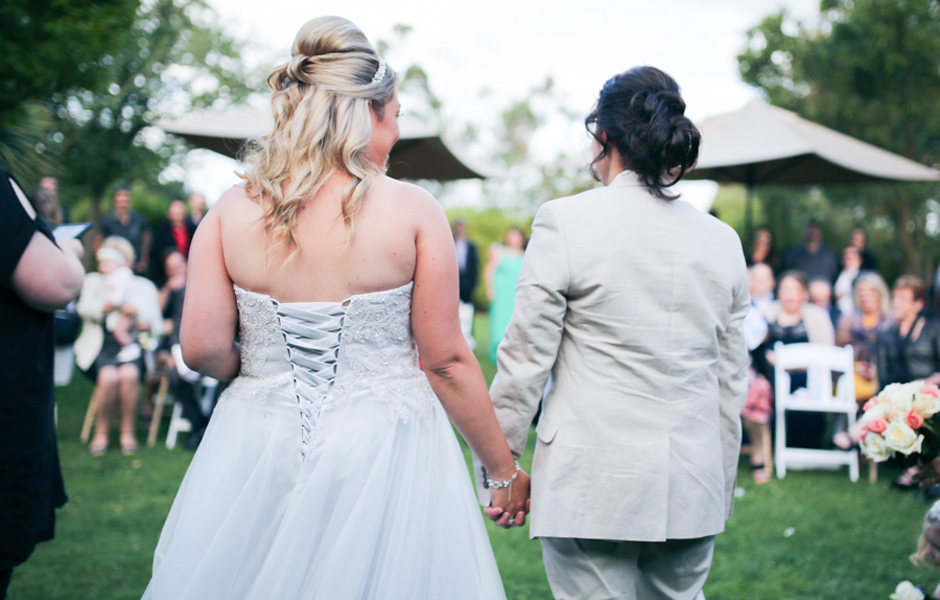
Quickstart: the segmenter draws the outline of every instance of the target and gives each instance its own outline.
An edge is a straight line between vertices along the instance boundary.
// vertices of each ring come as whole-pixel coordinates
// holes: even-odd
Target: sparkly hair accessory
[[[926,520],[932,522],[940,522],[940,501],[936,501],[931,507],[926,516]]]
[[[373,84],[378,84],[382,82],[386,74],[387,68],[385,61],[381,58],[379,58],[379,65],[375,74],[372,81]]]

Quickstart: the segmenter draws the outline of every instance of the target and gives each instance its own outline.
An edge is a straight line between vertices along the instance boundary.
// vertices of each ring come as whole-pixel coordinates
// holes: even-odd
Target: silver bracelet
[[[485,466],[483,470],[484,480],[484,488],[489,489],[500,489],[508,487],[515,481],[518,475],[520,468],[518,461],[514,460],[515,470],[513,476],[509,479],[501,481],[494,481],[488,477]]]

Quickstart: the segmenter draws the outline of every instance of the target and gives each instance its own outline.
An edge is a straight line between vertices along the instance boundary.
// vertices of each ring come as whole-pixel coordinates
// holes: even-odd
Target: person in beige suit
[[[544,399],[532,472],[530,535],[541,540],[548,581],[557,600],[697,598],[710,568],[714,539],[731,513],[741,438],[740,414],[746,399],[747,355],[742,324],[750,306],[746,267],[740,240],[731,228],[667,192],[696,161],[700,134],[686,117],[677,83],[653,67],[639,67],[609,79],[586,123],[595,140],[594,169],[605,187],[545,203],[538,211],[517,288],[514,314],[498,353],[498,372],[490,391],[502,427],[517,457],[524,449],[529,428],[551,373],[555,383]]]

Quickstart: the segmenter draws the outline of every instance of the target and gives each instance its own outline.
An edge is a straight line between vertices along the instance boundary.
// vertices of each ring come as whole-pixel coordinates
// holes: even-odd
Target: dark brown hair
[[[613,77],[606,82],[592,111],[585,120],[585,127],[603,149],[591,162],[591,173],[598,178],[594,165],[609,154],[612,144],[625,164],[652,193],[661,198],[671,200],[679,196],[666,193],[665,189],[678,182],[697,160],[701,136],[694,124],[684,115],[686,106],[680,94],[679,86],[669,75],[653,67],[637,67]]]
[[[926,296],[926,288],[923,280],[917,276],[909,275],[905,275],[898,278],[894,285],[894,291],[901,289],[907,289],[911,291],[913,296],[913,301],[924,301]]]

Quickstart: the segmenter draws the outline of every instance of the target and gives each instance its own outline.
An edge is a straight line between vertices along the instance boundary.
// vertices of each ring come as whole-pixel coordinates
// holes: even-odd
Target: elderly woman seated
[[[96,429],[90,448],[92,455],[102,455],[108,450],[110,418],[114,403],[121,402],[120,448],[126,456],[137,451],[135,423],[140,382],[145,370],[141,343],[162,334],[163,322],[156,288],[149,280],[134,275],[129,266],[135,263],[135,253],[130,243],[123,238],[114,236],[105,239],[97,253],[99,271],[86,274],[76,310],[83,320],[82,332],[75,344],[76,365],[96,382],[95,395],[97,406]]]

